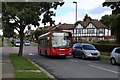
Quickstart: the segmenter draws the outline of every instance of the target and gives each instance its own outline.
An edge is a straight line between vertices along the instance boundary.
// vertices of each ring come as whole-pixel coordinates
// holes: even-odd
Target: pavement
[[[9,49],[9,46],[7,46],[7,43],[5,38],[3,42],[2,53],[2,79],[12,79],[10,78],[15,79],[15,70],[13,65],[10,59],[9,54],[6,50],[7,49]]]
[[[5,38],[3,42],[3,47],[0,48],[0,52],[1,50],[0,55],[0,80],[2,79],[3,80],[11,80],[9,79],[14,80],[15,78],[15,73],[16,71],[10,59],[9,53],[16,53],[20,50],[19,49],[18,47],[9,47],[7,44],[7,42]],[[48,75],[49,77],[54,78],[56,77],[53,76],[44,69],[43,68],[39,66],[35,63],[32,61],[28,59],[30,61],[36,66],[39,68],[40,68],[40,70]],[[24,49],[23,53],[30,53],[29,50],[30,46],[24,46],[29,49],[28,50],[28,51],[23,48]],[[34,47],[36,46],[31,46]]]

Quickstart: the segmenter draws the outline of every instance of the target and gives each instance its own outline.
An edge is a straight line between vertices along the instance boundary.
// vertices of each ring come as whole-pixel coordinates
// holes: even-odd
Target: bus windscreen
[[[69,32],[53,32],[52,35],[52,47],[57,48],[68,48],[72,46],[72,40],[71,33]]]

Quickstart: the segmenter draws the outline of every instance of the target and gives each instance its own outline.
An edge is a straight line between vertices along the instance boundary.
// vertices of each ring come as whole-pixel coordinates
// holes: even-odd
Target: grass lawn
[[[29,78],[30,79],[31,77],[31,80],[33,79],[34,80],[35,79],[36,80],[35,78],[42,78],[37,80],[43,80],[42,79],[44,80],[45,77],[45,80],[47,79],[48,80],[53,80],[49,78],[45,73],[41,72],[40,73],[38,72],[17,72],[15,73],[16,77],[17,78]],[[22,79],[20,79],[20,80],[21,80]]]
[[[9,47],[13,47],[13,46],[9,41],[7,38],[7,44]]]
[[[110,61],[110,58],[109,57],[101,56],[100,58],[101,60]]]
[[[34,46],[38,46],[38,44],[30,43]]]
[[[15,69],[20,70],[39,70],[39,68],[34,65],[29,61],[25,58],[23,57],[18,56],[20,57],[18,57],[16,53],[12,53],[11,52],[10,57],[15,68]]]

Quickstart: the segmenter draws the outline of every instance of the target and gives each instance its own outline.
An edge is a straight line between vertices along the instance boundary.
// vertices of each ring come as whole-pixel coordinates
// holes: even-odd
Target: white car
[[[15,46],[19,47],[20,45],[20,40],[15,40],[14,43]]]
[[[30,42],[29,41],[25,41],[24,45],[26,46],[30,46]]]
[[[75,45],[74,43],[73,50],[73,57],[81,57],[82,59],[91,58],[95,58],[99,60],[100,58],[100,53],[93,45],[89,44],[80,43],[76,43]]]
[[[116,64],[120,64],[120,47],[116,47],[118,48],[114,48],[110,56],[110,60],[111,64],[115,65]]]

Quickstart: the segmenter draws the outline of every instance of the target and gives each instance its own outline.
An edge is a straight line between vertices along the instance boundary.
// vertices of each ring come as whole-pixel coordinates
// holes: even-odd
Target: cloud
[[[75,13],[73,12],[69,12],[65,15],[60,17],[55,17],[55,23],[58,24],[59,22],[64,23],[75,23]]]
[[[63,16],[57,17],[54,18],[56,24],[60,23],[59,22],[63,23],[74,24],[75,23],[76,15],[75,17],[75,13],[76,12],[72,11],[70,12],[69,12]],[[84,17],[86,12],[80,12],[80,14],[78,14],[77,18],[78,22],[79,20],[83,20],[83,16]]]
[[[65,7],[70,8],[75,8],[75,4],[73,4],[73,1],[76,1],[77,3],[77,8],[79,9],[83,9],[90,10],[95,8],[100,5],[102,5],[103,2],[105,2],[105,0],[63,0],[65,1],[65,5],[64,3],[63,7],[67,8]]]
[[[89,11],[89,13],[94,14],[94,13],[97,14],[103,13],[105,11],[109,11],[107,10],[111,11],[111,9],[107,7],[104,7],[100,5],[95,8]]]
[[[96,19],[100,20],[102,16],[107,15],[113,14],[112,13],[112,11],[105,11],[99,14],[89,14],[88,12],[88,14],[92,19]]]
[[[3,35],[3,33],[1,29],[0,30],[0,35]]]

